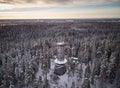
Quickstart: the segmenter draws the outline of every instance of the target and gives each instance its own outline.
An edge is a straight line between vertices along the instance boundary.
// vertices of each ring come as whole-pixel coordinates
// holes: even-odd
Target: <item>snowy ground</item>
[[[78,73],[76,73],[72,74],[72,72],[68,72],[68,68],[65,74],[61,76],[60,77],[59,75],[57,80],[53,80],[51,76],[55,75],[54,72],[54,68],[55,64],[53,59],[51,59],[51,68],[49,72],[48,74],[47,72],[47,78],[49,81],[50,87],[53,88],[71,88],[73,86],[76,88],[81,88],[81,87],[83,80],[84,79],[78,80]],[[41,63],[39,66],[39,69],[37,73],[36,74],[36,80],[40,79],[39,78],[39,76],[41,76],[43,81],[44,79],[42,72],[43,70],[41,68]],[[84,73],[86,66],[85,65],[82,65],[83,71],[82,77],[84,78],[83,75],[84,77]]]
[[[86,64],[82,63],[76,66],[78,67],[75,68],[79,69],[81,65],[82,70],[81,77],[80,79],[79,76],[78,72],[75,71],[73,75],[72,71],[68,71],[68,68],[65,74],[61,76],[55,75],[54,72],[54,68],[55,64],[53,59],[51,59],[51,67],[49,73],[47,73],[47,78],[49,82],[50,86],[50,88],[82,88],[82,85],[84,81],[84,79],[88,79],[84,77],[85,71],[85,70],[87,66]],[[44,73],[43,75],[43,70],[41,68],[41,63],[39,66],[39,69],[37,73],[36,74],[36,80],[40,79],[39,78],[39,76],[41,76],[43,81],[44,81],[45,75]],[[95,84],[94,85],[90,84],[91,88],[100,88],[101,84],[100,85],[99,77],[95,77],[95,81],[94,79]],[[113,88],[113,86],[109,84],[105,84],[106,88]],[[53,78],[53,76],[56,76],[57,78],[55,81]]]

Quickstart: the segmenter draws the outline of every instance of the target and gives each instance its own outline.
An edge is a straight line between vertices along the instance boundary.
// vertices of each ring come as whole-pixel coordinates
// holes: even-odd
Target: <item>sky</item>
[[[120,18],[120,0],[0,0],[0,19],[66,19],[79,18],[83,19],[90,18]]]

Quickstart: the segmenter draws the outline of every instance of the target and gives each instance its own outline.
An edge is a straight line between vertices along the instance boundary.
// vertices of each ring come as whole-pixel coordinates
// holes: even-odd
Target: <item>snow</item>
[[[38,77],[42,75],[41,63],[40,65],[39,63],[39,69],[37,73],[36,74],[36,79],[38,80],[40,78]]]
[[[54,70],[55,62],[52,58],[51,60],[51,68],[49,72],[48,74],[47,72],[47,79],[48,79],[50,84],[50,88],[66,88],[66,84],[67,86],[67,88],[71,88],[73,82],[75,82],[75,86],[76,85],[75,87],[79,86],[80,86],[80,84],[78,80],[77,82],[78,76],[78,74],[76,73],[73,75],[69,76],[68,73],[69,75],[68,71],[63,75],[58,77],[60,78],[57,80],[53,80],[51,77],[51,75],[54,75],[54,71],[52,70]],[[41,63],[39,66],[39,69],[37,73],[36,74],[36,80],[40,79],[39,78],[39,76],[41,76],[43,81],[44,79],[44,77],[42,73],[43,70],[41,68]],[[62,64],[67,62],[66,58],[64,61],[56,61],[60,64]],[[77,87],[80,88],[82,87]]]
[[[67,63],[67,60],[65,59],[62,61],[61,61],[57,59],[55,59],[55,63],[59,64],[63,64]]]
[[[71,57],[71,59],[77,60],[79,59],[75,57]]]
[[[67,71],[64,75],[58,76],[58,79],[57,80],[53,80],[51,76],[54,75],[54,67],[56,63],[59,64],[63,64],[67,62],[67,61],[65,58],[64,61],[59,61],[56,59],[57,60],[51,59],[51,68],[47,74],[47,79],[49,80],[50,88],[66,88],[67,85],[67,88],[71,88],[74,81],[75,85],[74,87],[77,88],[81,88],[82,85],[85,79],[89,79],[87,78],[85,78],[84,73],[85,75],[85,70],[87,66],[85,63],[81,63],[78,65],[82,66],[82,75],[81,73],[82,78],[78,78],[79,75],[77,74],[80,74],[75,72],[74,75],[70,72],[72,71],[68,71],[67,69]],[[101,86],[100,82],[99,77],[97,77],[95,76],[94,82],[95,84],[94,85],[90,84],[91,88],[101,88]],[[43,81],[44,81],[44,77],[45,77],[42,72],[44,71],[41,69],[41,63],[39,66],[39,69],[36,75],[36,80],[40,79],[39,78],[39,76],[41,76]],[[106,82],[105,81],[104,86],[106,86],[106,88],[117,88],[113,86],[112,85]],[[77,59],[76,57],[75,59]]]
[[[57,45],[64,45],[66,43],[62,42],[58,42]]]

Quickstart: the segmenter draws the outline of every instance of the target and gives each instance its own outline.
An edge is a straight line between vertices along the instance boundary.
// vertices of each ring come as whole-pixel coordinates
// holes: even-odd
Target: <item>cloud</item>
[[[100,1],[96,0],[0,0],[0,12],[9,12],[13,11],[15,12],[30,11],[39,11],[44,10],[48,11],[49,10],[53,10],[51,11],[55,10],[57,11],[62,9],[63,10],[72,10],[70,11],[74,10],[87,8],[88,9],[99,8],[103,7],[102,8],[106,7],[105,8],[108,6],[108,7],[110,6],[114,6],[112,7],[119,6],[120,8],[120,0],[98,0]]]
[[[0,3],[2,3],[6,4],[4,3],[9,4],[38,4],[39,6],[39,3],[43,3],[47,5],[57,5],[55,4],[60,5],[71,5],[82,4],[80,5],[85,4],[100,4],[113,3],[120,3],[120,0],[0,0]]]
[[[35,19],[33,18],[37,19],[46,18],[44,19],[51,18],[69,18],[67,19],[72,18],[120,18],[120,17],[119,13],[120,15],[119,9],[118,9],[112,8],[114,9],[97,9],[92,11],[90,10],[73,11],[68,11],[70,12],[63,11],[62,13],[60,12],[55,13],[57,12],[55,11],[49,12],[49,11],[33,12],[28,12],[30,13],[26,12],[19,12],[21,13],[15,12],[4,12],[0,13],[0,19]]]

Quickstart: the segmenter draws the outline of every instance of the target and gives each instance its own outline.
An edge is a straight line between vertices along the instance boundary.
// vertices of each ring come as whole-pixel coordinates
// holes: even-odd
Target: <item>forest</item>
[[[120,21],[91,21],[69,20],[54,20],[49,20],[12,20],[1,20],[0,23],[0,88],[120,88]],[[67,47],[65,47],[65,56],[68,61],[67,64],[67,70],[65,74],[61,76],[56,75],[52,73],[53,69],[54,61],[56,55],[57,57],[57,52],[56,48],[55,43],[60,41],[63,41],[67,43]],[[78,58],[78,60],[74,61],[71,58],[74,57]]]

